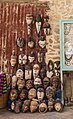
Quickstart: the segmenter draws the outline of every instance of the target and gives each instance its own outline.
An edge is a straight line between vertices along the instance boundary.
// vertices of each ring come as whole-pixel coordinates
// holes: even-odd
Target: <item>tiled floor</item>
[[[54,112],[40,113],[42,114],[38,113],[22,113],[16,114],[6,110],[7,109],[0,109],[0,119],[73,119],[73,107],[65,107],[62,113]]]

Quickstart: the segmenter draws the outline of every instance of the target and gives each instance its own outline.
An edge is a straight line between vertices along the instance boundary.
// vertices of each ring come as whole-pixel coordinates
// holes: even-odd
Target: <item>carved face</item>
[[[44,40],[39,40],[39,45],[42,49],[43,48],[46,46],[46,41]]]
[[[14,100],[11,104],[11,110],[14,111],[15,105]]]
[[[28,90],[33,87],[33,81],[31,80],[27,80],[26,83],[26,85],[25,85]]]
[[[52,111],[54,107],[53,106],[54,103],[52,98],[50,98],[48,102],[48,110],[51,111]]]
[[[22,65],[26,64],[27,60],[27,56],[23,54],[20,54],[18,58],[18,61],[20,65]]]
[[[28,46],[29,48],[33,48],[34,46],[34,41],[30,40],[28,42]]]
[[[54,94],[53,88],[50,86],[46,88],[46,95],[48,99],[53,98]]]
[[[34,79],[38,76],[40,68],[38,64],[34,64],[33,69],[33,75]]]
[[[16,72],[17,79],[18,78],[23,78],[23,74],[24,74],[22,69],[18,69]]]
[[[17,90],[13,89],[10,91],[10,100],[12,101],[16,100],[17,96]]]
[[[32,79],[32,69],[30,65],[26,65],[25,68],[25,80],[30,79]]]
[[[22,112],[26,112],[29,111],[30,105],[30,100],[25,100],[22,106]]]
[[[31,101],[30,108],[31,113],[32,112],[36,112],[38,108],[38,102],[36,101]]]
[[[43,67],[40,71],[41,80],[42,78],[43,80],[46,75],[46,69],[44,68]]]
[[[12,53],[10,62],[12,67],[14,67],[17,62],[17,56],[15,54],[15,50],[13,50]]]
[[[17,77],[15,75],[13,76],[12,77],[12,88],[15,88],[16,86],[17,81]]]
[[[40,32],[40,31],[42,23],[42,19],[40,14],[39,14],[37,15],[36,16],[36,28],[38,35]]]
[[[31,24],[33,20],[33,18],[32,14],[26,14],[26,22],[28,25],[32,25]]]
[[[19,98],[22,100],[27,98],[28,93],[26,89],[22,89],[21,94],[20,92]]]
[[[16,42],[18,47],[21,48],[24,46],[24,39],[22,38],[17,38],[17,41]]]
[[[22,90],[25,85],[25,81],[22,79],[18,79],[17,83],[18,89],[20,92]]]
[[[43,101],[39,106],[39,112],[46,112],[47,110],[47,106]]]
[[[21,101],[19,99],[17,102],[16,100],[15,107],[15,111],[14,109],[15,113],[20,113],[21,105]]]
[[[46,76],[43,80],[43,85],[45,89],[46,89],[49,84],[50,81],[49,80]]]
[[[44,97],[44,89],[42,88],[38,88],[37,91],[37,97],[39,101],[42,101]]]
[[[56,102],[54,106],[54,107],[57,112],[61,112],[62,110],[62,106],[61,102]]]
[[[30,100],[34,98],[36,98],[36,90],[37,89],[33,88],[31,89],[30,89],[28,93],[28,97]]]
[[[38,61],[39,63],[43,62],[44,56],[45,55],[41,52],[38,52]]]
[[[41,86],[42,83],[40,78],[38,77],[34,79],[34,84],[35,88],[39,88],[37,87]]]

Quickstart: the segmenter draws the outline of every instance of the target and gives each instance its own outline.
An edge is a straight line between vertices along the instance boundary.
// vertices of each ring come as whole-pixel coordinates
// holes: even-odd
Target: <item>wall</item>
[[[53,59],[55,62],[55,60],[59,60],[60,58],[60,26],[59,26],[61,18],[62,19],[72,19],[73,17],[73,5],[72,7],[73,3],[73,0],[17,0],[15,1],[18,2],[31,2],[36,4],[37,3],[44,3],[44,1],[46,5],[47,3],[48,8],[51,8],[49,9],[48,9],[47,14],[48,14],[50,18],[49,20],[51,27],[51,33],[47,38],[47,50],[46,57],[46,61],[47,63],[49,59]],[[0,0],[0,1],[4,2],[2,1],[7,1],[11,2],[16,0],[13,0]]]

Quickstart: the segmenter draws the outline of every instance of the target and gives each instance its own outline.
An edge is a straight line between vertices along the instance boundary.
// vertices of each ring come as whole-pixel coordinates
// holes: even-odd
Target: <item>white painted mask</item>
[[[17,79],[18,78],[23,78],[23,74],[24,74],[22,69],[18,69],[16,72]]]
[[[12,77],[12,88],[15,88],[16,86],[17,81],[17,77],[15,75],[13,76]]]
[[[22,65],[26,64],[27,60],[27,56],[23,54],[20,54],[18,58],[18,61],[20,65]]]
[[[37,91],[37,97],[39,101],[42,101],[44,97],[44,89],[42,88],[38,88]]]
[[[27,65],[25,67],[25,80],[30,79],[32,79],[32,71],[31,66]]]

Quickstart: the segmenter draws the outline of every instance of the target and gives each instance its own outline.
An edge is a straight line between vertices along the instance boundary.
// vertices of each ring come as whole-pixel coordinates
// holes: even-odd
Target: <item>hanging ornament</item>
[[[31,64],[35,59],[35,53],[33,51],[29,54],[28,59]]]
[[[43,100],[45,94],[44,93],[44,89],[42,88],[38,88],[37,91],[37,97],[39,101],[39,102]]]
[[[44,36],[42,36],[39,38],[39,42],[38,42],[40,47],[43,48],[47,47],[46,46],[46,41]]]
[[[11,58],[10,62],[12,67],[14,67],[16,65],[17,61],[17,56],[15,54],[15,50],[13,48]]]
[[[26,21],[27,25],[28,35],[31,34],[31,30],[33,19],[33,18],[32,14],[26,14]]]
[[[39,14],[37,15],[36,16],[36,26],[37,34],[39,35],[41,29],[42,23],[42,18],[40,14]]]
[[[20,38],[17,38],[16,42],[18,47],[21,48],[23,48],[24,44],[24,39],[19,37]]]
[[[18,78],[24,79],[23,78],[24,73],[22,69],[18,69],[16,72],[17,79]]]
[[[25,80],[30,79],[32,79],[32,67],[29,65],[25,65]]]

